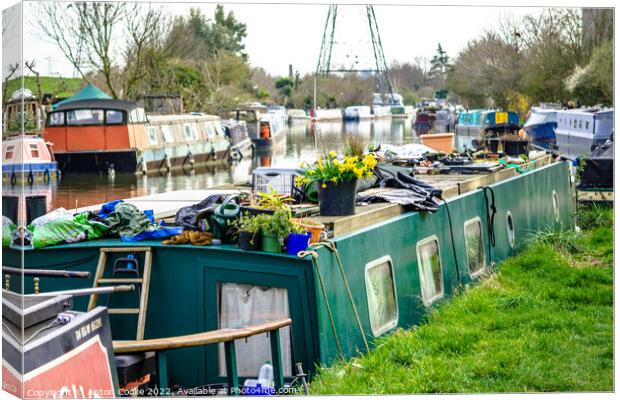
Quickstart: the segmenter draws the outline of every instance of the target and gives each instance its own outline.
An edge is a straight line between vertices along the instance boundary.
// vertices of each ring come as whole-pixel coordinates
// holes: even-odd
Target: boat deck
[[[226,185],[218,188],[203,190],[182,190],[131,198],[123,200],[134,205],[141,210],[152,210],[156,219],[164,219],[167,223],[174,223],[174,217],[180,208],[194,204],[213,194],[231,194],[251,191],[247,186],[237,185]],[[340,236],[372,225],[397,216],[406,211],[402,205],[387,203],[375,203],[356,207],[355,215],[347,216],[313,216],[312,218],[324,224],[329,237]],[[483,186],[506,180],[520,174],[516,168],[504,168],[494,172],[473,174],[447,174],[429,175],[419,174],[415,177],[442,190],[442,197],[447,200],[469,192]],[[542,155],[522,165],[523,169],[532,169],[539,168],[552,162],[552,155]],[[302,204],[293,207],[297,215],[309,216],[318,214],[318,205]],[[94,211],[99,209],[102,205],[93,205],[77,209],[77,211]],[[372,192],[389,191],[394,189],[388,188],[373,188],[368,190]]]

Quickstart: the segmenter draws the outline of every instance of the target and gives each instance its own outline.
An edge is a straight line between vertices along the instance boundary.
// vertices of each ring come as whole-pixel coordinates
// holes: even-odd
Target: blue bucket
[[[288,235],[286,248],[288,254],[296,255],[300,251],[306,250],[309,244],[309,241],[311,237],[311,232],[307,232],[304,234],[297,234],[293,233]]]

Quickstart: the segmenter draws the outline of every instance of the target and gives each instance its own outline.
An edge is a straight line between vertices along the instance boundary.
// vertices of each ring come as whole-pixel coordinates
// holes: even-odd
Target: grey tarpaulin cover
[[[358,193],[357,198],[357,202],[387,202],[400,204],[414,210],[428,211],[435,212],[438,208],[438,204],[433,197],[436,196],[441,196],[442,191],[432,186],[409,175],[410,169],[408,168],[390,165],[378,165],[375,171],[379,178],[379,183],[380,187],[388,187],[396,189],[383,192],[367,193],[369,194]]]

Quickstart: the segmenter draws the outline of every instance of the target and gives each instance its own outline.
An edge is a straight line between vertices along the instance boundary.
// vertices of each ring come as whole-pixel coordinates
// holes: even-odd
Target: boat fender
[[[214,161],[217,160],[217,155],[215,151],[213,144],[211,148],[210,159],[211,157]]]
[[[170,159],[169,159],[167,154],[165,152],[164,157],[161,162],[159,168],[161,169],[162,166],[166,166],[165,167],[168,172],[171,168],[171,164]]]
[[[195,163],[195,159],[194,156],[190,150],[187,155],[187,160],[192,167]]]
[[[12,186],[14,186],[17,182],[17,178],[14,170],[13,170],[10,175],[10,181]]]
[[[142,173],[145,174],[149,171],[148,170],[146,160],[145,160],[142,158],[141,157],[140,164],[140,168]]]
[[[46,183],[50,182],[51,180],[51,174],[49,169],[47,168],[46,167],[43,178]]]
[[[27,177],[28,183],[32,185],[34,182],[34,175],[32,171],[33,170],[31,170],[28,175],[28,179]]]
[[[108,165],[107,171],[107,175],[110,177],[115,177],[115,168],[113,163],[112,163]]]

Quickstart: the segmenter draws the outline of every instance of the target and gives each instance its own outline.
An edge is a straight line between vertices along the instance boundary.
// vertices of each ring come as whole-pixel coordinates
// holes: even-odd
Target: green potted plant
[[[259,220],[256,222],[260,225],[262,233],[262,240],[261,249],[266,252],[280,253],[284,240],[289,234],[292,228],[292,224],[289,210],[279,210],[270,215],[266,214],[260,214],[255,217]]]
[[[342,158],[338,158],[335,152],[332,151],[327,155],[318,159],[315,165],[304,165],[304,170],[296,181],[298,186],[306,185],[310,183],[316,183],[318,192],[320,215],[353,215],[355,211],[355,196],[358,179],[371,177],[377,162],[373,155],[346,155]]]
[[[261,247],[262,232],[260,228],[260,219],[248,213],[243,213],[241,217],[232,224],[233,231],[238,237],[239,246],[242,250],[251,251],[258,251]]]

